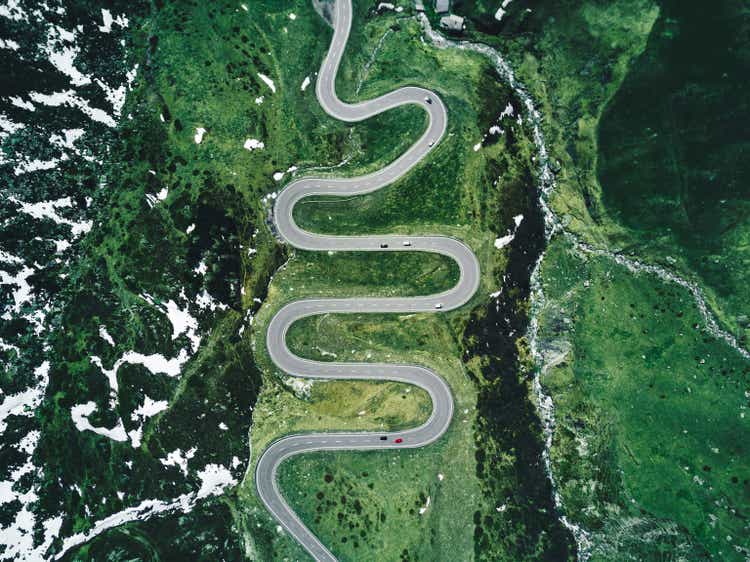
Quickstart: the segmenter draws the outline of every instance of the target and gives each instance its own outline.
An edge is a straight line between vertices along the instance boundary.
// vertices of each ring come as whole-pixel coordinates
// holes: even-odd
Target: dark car
[[[388,244],[382,243],[384,244],[380,244],[380,248],[388,248]]]
[[[388,439],[387,436],[381,436],[380,439],[382,441],[386,441]]]

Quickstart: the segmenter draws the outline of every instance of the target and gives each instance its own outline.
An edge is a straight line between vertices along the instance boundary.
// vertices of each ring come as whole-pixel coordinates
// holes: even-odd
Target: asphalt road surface
[[[371,100],[356,104],[347,104],[338,99],[335,92],[335,78],[350,31],[352,19],[351,0],[336,0],[333,39],[318,76],[316,87],[317,98],[326,112],[335,118],[349,122],[361,121],[399,105],[418,104],[429,114],[429,126],[421,138],[396,160],[377,172],[356,178],[303,178],[290,183],[275,200],[274,219],[279,235],[292,246],[307,250],[332,251],[422,251],[439,253],[453,258],[460,266],[460,279],[452,289],[435,295],[403,298],[310,299],[293,302],[282,308],[270,322],[267,333],[267,349],[274,363],[282,370],[294,376],[321,379],[356,379],[400,381],[422,387],[431,397],[433,408],[430,418],[421,426],[404,431],[387,433],[327,433],[291,435],[275,441],[263,453],[257,464],[255,481],[259,497],[276,519],[318,561],[336,561],[335,557],[303,523],[285,501],[277,485],[276,471],[282,461],[300,453],[325,450],[367,450],[423,447],[437,440],[447,429],[451,421],[454,407],[450,389],[443,379],[429,369],[413,365],[316,362],[295,356],[287,347],[285,337],[290,325],[303,317],[328,313],[374,313],[443,312],[463,306],[478,289],[480,272],[477,258],[466,245],[455,239],[439,236],[327,236],[304,231],[296,225],[292,217],[293,207],[300,199],[314,195],[347,196],[372,192],[400,178],[425,157],[445,134],[448,112],[439,97],[428,90],[416,87],[405,87]]]

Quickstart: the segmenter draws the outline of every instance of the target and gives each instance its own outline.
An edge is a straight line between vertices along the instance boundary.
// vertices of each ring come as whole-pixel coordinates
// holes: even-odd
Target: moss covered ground
[[[295,220],[309,230],[330,233],[386,232],[445,233],[465,240],[480,257],[483,273],[481,291],[465,309],[438,318],[431,315],[329,315],[304,319],[290,329],[290,345],[299,354],[321,360],[376,360],[425,364],[447,379],[456,397],[457,417],[443,440],[423,450],[381,454],[331,453],[293,458],[281,467],[281,488],[303,519],[341,559],[367,559],[375,554],[384,560],[469,559],[536,559],[540,556],[569,556],[571,545],[554,514],[549,486],[539,461],[541,448],[540,430],[528,392],[528,381],[518,363],[517,337],[523,332],[529,268],[533,264],[539,227],[531,165],[533,149],[524,126],[512,119],[503,123],[506,135],[487,135],[509,102],[517,103],[486,60],[465,52],[435,49],[422,42],[418,22],[392,13],[378,14],[366,5],[357,4],[353,30],[336,87],[346,100],[366,99],[402,85],[417,84],[436,90],[449,106],[449,131],[443,143],[407,177],[371,195],[342,200],[311,198],[296,207]],[[270,283],[267,301],[253,320],[255,356],[266,373],[264,389],[255,410],[251,435],[254,460],[267,442],[289,432],[334,429],[400,427],[428,412],[416,391],[397,387],[383,400],[379,386],[371,383],[313,383],[310,397],[296,396],[264,356],[264,328],[274,312],[288,300],[312,296],[423,294],[448,287],[456,280],[455,267],[443,258],[428,255],[388,256],[364,253],[324,255],[296,252]],[[527,217],[515,251],[522,257],[502,309],[486,296],[503,285],[511,254],[494,248],[493,239],[507,233],[520,213]],[[254,498],[251,478],[247,478],[240,490],[246,536],[272,524]],[[295,552],[290,544],[271,532],[272,542],[255,541],[259,557],[281,558]],[[341,413],[357,413],[351,418],[325,413],[312,395],[320,389],[330,397],[346,399]],[[498,324],[508,313],[519,325],[505,333]],[[414,118],[407,143],[421,134],[422,122]],[[504,344],[494,349],[488,342],[486,333],[494,333]],[[363,169],[348,164],[334,173],[353,174]],[[373,392],[378,395],[379,412],[371,408]],[[371,122],[353,128],[360,137]],[[497,416],[504,404],[512,414]]]
[[[747,27],[747,16],[737,3],[723,2],[706,13],[697,2],[552,2],[541,5],[515,1],[500,24],[485,3],[466,1],[456,7],[470,18],[469,34],[495,45],[507,54],[543,112],[545,135],[557,174],[556,190],[550,199],[562,229],[595,247],[659,265],[698,284],[706,296],[710,314],[744,346],[745,198],[741,180],[747,168],[737,160],[745,144],[735,127],[746,110],[746,95],[732,84],[741,75],[731,69],[744,65],[744,51],[735,47],[741,35],[726,30]],[[552,450],[552,465],[567,517],[588,531],[593,560],[742,559],[747,558],[747,452],[745,448],[748,363],[739,353],[709,333],[692,295],[679,286],[646,274],[636,274],[604,256],[593,257],[563,235],[555,238],[545,258],[542,279],[547,302],[541,312],[541,350],[548,364],[540,379],[555,403],[557,421]],[[716,49],[695,49],[699,41],[715,35]]]
[[[106,188],[92,192],[97,227],[82,245],[81,260],[71,267],[58,324],[67,328],[55,333],[49,396],[40,411],[42,431],[36,459],[44,468],[44,482],[38,509],[43,516],[65,512],[61,536],[88,532],[96,522],[143,501],[168,500],[200,488],[199,470],[211,462],[228,468],[235,480],[241,480],[250,456],[248,433],[263,381],[251,344],[249,319],[266,295],[269,278],[284,259],[284,252],[266,227],[265,197],[280,187],[272,175],[297,167],[334,165],[347,158],[353,170],[364,170],[399,155],[409,141],[394,142],[405,129],[418,131],[425,124],[422,115],[395,113],[374,120],[371,128],[354,131],[327,118],[301,87],[306,76],[313,75],[324,51],[328,29],[307,3],[253,2],[245,11],[238,3],[189,3],[148,5],[132,15],[128,63],[140,65],[107,161]],[[191,342],[183,335],[174,338],[169,320],[147,301],[152,298],[157,305],[173,300],[196,318],[202,342],[177,379],[150,373],[141,365],[123,364],[117,372],[119,387],[117,409],[108,407],[108,383],[90,357],[97,356],[108,370],[126,350],[174,357]],[[71,407],[91,400],[98,406],[91,423],[112,428],[121,417],[127,432],[139,428],[134,412],[146,398],[168,401],[169,409],[144,422],[141,442],[137,447],[76,429],[71,419]],[[164,551],[154,526],[135,521],[104,533],[95,542],[104,553],[111,538],[117,553]],[[449,266],[432,260],[418,265],[408,256],[395,261],[430,287],[456,275]],[[398,415],[390,402],[404,391],[390,384],[365,388],[370,404],[386,404],[376,412],[390,420]],[[251,540],[265,541],[262,529],[245,541],[231,526],[223,526],[216,543],[228,553],[241,551]],[[338,394],[317,388],[311,394],[316,406],[337,421],[344,414],[334,407]],[[196,522],[178,527],[187,543],[213,511],[198,510],[190,518]],[[160,462],[175,450],[193,451],[185,472]],[[227,500],[212,507],[226,520],[241,518],[231,492]],[[411,412],[403,412],[403,423],[421,420],[425,398],[416,396]],[[249,152],[242,147],[248,137],[264,142],[264,148]],[[93,551],[73,549],[67,557],[85,560]],[[103,325],[116,343],[110,346],[100,335]],[[258,76],[266,75],[275,82],[276,93]],[[319,269],[330,266],[316,256],[309,257]],[[197,128],[205,128],[201,143],[194,141]],[[129,533],[137,541],[121,541]],[[382,133],[390,142],[378,142]]]
[[[471,524],[474,505],[481,501],[471,446],[476,398],[470,379],[459,359],[460,350],[445,320],[426,315],[384,316],[361,315],[345,316],[325,317],[324,331],[307,338],[314,318],[290,335],[291,348],[304,352],[308,338],[319,341],[324,333],[326,346],[342,360],[418,363],[429,367],[444,376],[453,390],[457,416],[447,435],[436,444],[422,450],[384,453],[315,454],[294,459],[286,464],[280,480],[293,506],[309,520],[341,558],[354,560],[379,554],[389,559],[427,559],[472,549],[473,533]],[[401,417],[413,408],[415,388],[405,388],[395,399],[395,410]],[[335,497],[319,498],[317,482],[324,482],[326,474],[335,469],[337,481]],[[431,503],[423,515],[418,513],[429,495]],[[345,519],[338,515],[344,509]]]
[[[750,376],[750,365],[733,349],[707,332],[691,294],[681,287],[644,274],[637,275],[603,257],[583,258],[561,243],[552,245],[543,278],[550,304],[543,312],[545,346],[557,365],[543,377],[558,405],[558,426],[555,438],[554,463],[565,503],[596,536],[595,559],[652,558],[658,551],[697,560],[710,555],[727,560],[745,558],[747,523],[744,516],[750,499],[748,452],[745,445],[750,427],[746,392]]]
[[[750,259],[748,252],[748,182],[747,137],[741,124],[748,120],[749,97],[744,91],[742,73],[750,62],[744,44],[749,21],[742,3],[722,1],[706,14],[697,2],[665,2],[660,3],[661,12],[646,47],[603,116],[598,133],[601,150],[597,170],[603,189],[603,203],[616,220],[627,229],[622,243],[638,247],[638,252],[695,278],[705,289],[721,322],[746,344],[750,296],[745,278]],[[696,36],[714,45],[712,49],[696,49]]]
[[[120,525],[66,556],[70,559],[305,559],[305,553],[280,530],[255,497],[253,465],[268,442],[290,432],[336,429],[392,429],[418,424],[430,413],[426,394],[402,384],[340,381],[304,383],[276,371],[265,352],[264,330],[273,314],[288,301],[308,296],[413,295],[445,290],[458,278],[453,262],[422,253],[298,253],[278,243],[267,226],[273,193],[300,174],[356,175],[377,169],[403,151],[426,127],[422,111],[403,107],[352,127],[326,117],[315,100],[313,83],[332,31],[307,0],[261,0],[243,3],[158,2],[133,6],[127,63],[140,65],[101,174],[85,167],[61,171],[81,201],[90,196],[95,227],[52,288],[59,293],[50,340],[50,386],[38,416],[41,437],[34,460],[44,468],[36,513],[46,516],[65,513],[61,536],[89,530],[97,521],[147,500],[173,498],[200,488],[199,469],[212,462],[228,467],[239,485],[191,511]],[[536,152],[526,123],[498,116],[521,103],[484,58],[464,51],[435,49],[425,41],[406,0],[400,13],[355,1],[355,23],[336,87],[343,98],[354,102],[412,83],[436,90],[449,106],[449,130],[443,142],[410,175],[372,195],[341,200],[313,198],[297,206],[294,217],[306,228],[325,233],[389,232],[449,234],[466,241],[481,259],[481,290],[464,309],[444,315],[330,315],[305,319],[290,328],[290,346],[301,355],[320,360],[374,360],[425,364],[447,379],[456,397],[456,416],[446,437],[430,447],[410,452],[306,454],[281,465],[281,487],[294,508],[342,560],[568,560],[577,554],[573,538],[560,521],[542,459],[544,439],[530,388],[534,372],[528,349],[530,274],[544,245],[542,216],[537,203]],[[507,57],[539,107],[558,185],[550,201],[564,229],[590,244],[661,264],[700,284],[721,324],[744,340],[745,209],[741,77],[744,52],[733,42],[747,26],[739,4],[724,1],[704,27],[732,58],[724,67],[719,51],[694,53],[703,6],[659,0],[512,2],[500,23],[494,17],[497,5],[479,0],[454,1],[454,10],[468,17],[465,36],[494,46]],[[707,331],[691,296],[677,286],[585,253],[561,234],[548,249],[541,276],[548,304],[541,310],[540,347],[550,364],[540,379],[557,407],[551,462],[566,517],[588,531],[594,560],[745,559],[748,555],[747,361]],[[175,356],[190,344],[148,300],[158,304],[173,300],[196,317],[202,342],[177,379],[151,373],[139,365],[121,365],[117,407],[108,407],[109,387],[93,356],[109,369],[126,350]],[[169,401],[169,409],[143,422],[142,442],[136,447],[74,428],[71,407],[91,400],[98,406],[91,422],[111,428],[119,417],[130,431],[139,425],[132,415],[146,398]],[[161,462],[169,452],[196,447],[185,472]],[[513,229],[517,215],[524,215],[512,244],[498,251],[492,241]],[[18,180],[15,187],[24,198],[36,189]],[[4,388],[17,382],[15,370],[2,374]],[[244,150],[245,139],[263,141],[263,149]],[[105,324],[114,346],[98,335]],[[196,128],[206,129],[200,144],[195,142]],[[8,468],[22,462],[9,452]]]

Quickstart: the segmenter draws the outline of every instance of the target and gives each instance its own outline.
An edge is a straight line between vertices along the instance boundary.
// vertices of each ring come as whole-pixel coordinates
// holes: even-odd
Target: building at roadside
[[[445,13],[449,12],[450,8],[450,0],[435,0],[435,11],[438,13]]]
[[[464,29],[464,18],[454,14],[452,14],[445,16],[441,17],[440,22],[440,26],[444,29],[450,31],[459,32]]]

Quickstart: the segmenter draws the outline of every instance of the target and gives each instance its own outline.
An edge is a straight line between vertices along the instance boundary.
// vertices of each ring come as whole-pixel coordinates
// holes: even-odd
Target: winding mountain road
[[[392,298],[307,299],[286,304],[274,317],[267,328],[267,349],[276,367],[295,376],[322,379],[358,379],[398,381],[418,386],[428,392],[433,404],[432,414],[424,424],[413,429],[385,434],[360,432],[305,434],[290,435],[273,442],[263,453],[256,466],[255,483],[260,499],[279,522],[317,561],[336,561],[335,557],[302,522],[286,502],[277,485],[276,476],[278,466],[289,457],[306,452],[326,450],[364,450],[424,447],[441,437],[450,424],[454,406],[450,389],[442,378],[424,367],[409,365],[316,362],[295,356],[287,347],[285,337],[290,326],[300,318],[327,313],[386,313],[443,312],[462,306],[471,298],[479,286],[480,272],[477,258],[466,245],[453,238],[438,236],[327,236],[304,231],[294,223],[292,212],[295,204],[303,198],[314,195],[347,196],[372,192],[402,177],[427,155],[446,133],[447,113],[444,103],[433,93],[420,87],[404,87],[377,98],[357,104],[347,104],[338,99],[335,92],[335,78],[349,35],[352,19],[351,0],[336,0],[334,15],[334,34],[330,48],[320,70],[316,85],[317,98],[326,112],[333,117],[348,122],[361,121],[400,105],[417,104],[429,114],[429,125],[422,137],[397,159],[378,172],[355,178],[304,178],[291,182],[277,197],[274,210],[275,225],[280,236],[289,244],[300,249],[318,251],[418,251],[439,253],[454,259],[460,267],[460,280],[451,290],[428,296]]]

